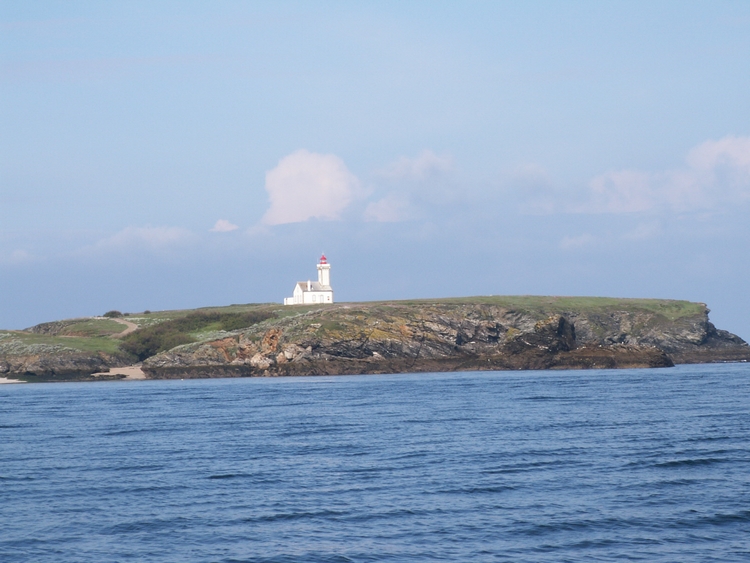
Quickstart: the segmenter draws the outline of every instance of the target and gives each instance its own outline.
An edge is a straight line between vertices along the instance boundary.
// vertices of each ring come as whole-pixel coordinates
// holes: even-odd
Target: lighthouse
[[[284,299],[284,305],[291,305],[304,304],[308,305],[325,304],[333,304],[333,291],[330,282],[330,265],[324,253],[319,260],[317,265],[318,277],[318,281],[314,282],[310,280],[299,282],[295,285],[293,296]]]
[[[317,266],[318,274],[318,281],[320,285],[330,288],[330,264],[328,264],[326,256],[323,254],[321,257]]]

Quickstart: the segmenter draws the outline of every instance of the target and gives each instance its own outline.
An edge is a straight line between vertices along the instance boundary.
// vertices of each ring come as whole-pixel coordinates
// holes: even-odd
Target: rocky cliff
[[[134,359],[126,354],[115,352],[81,350],[67,347],[63,345],[37,344],[29,344],[20,340],[0,337],[0,377],[19,377],[33,381],[90,379],[90,374],[97,372],[106,371],[112,367],[130,365]]]
[[[709,321],[706,305],[681,301],[538,297],[486,298],[404,302],[343,304],[315,308],[285,309],[285,317],[262,322],[248,329],[228,333],[221,338],[182,346],[146,359],[142,369],[152,378],[382,373],[430,371],[477,370],[663,367],[679,363],[750,360],[750,347],[738,336],[716,329]]]
[[[341,304],[319,306],[241,305],[192,311],[166,311],[128,316],[128,322],[94,317],[47,323],[22,331],[0,331],[0,377],[22,378],[30,381],[92,379],[91,374],[135,363],[139,357],[165,350],[144,360],[143,370],[151,378],[163,378],[419,372],[430,371],[663,367],[675,364],[750,360],[750,348],[741,338],[713,327],[705,304],[664,300],[516,296]],[[128,348],[134,338],[142,345],[137,353]],[[172,348],[178,342],[192,342]]]

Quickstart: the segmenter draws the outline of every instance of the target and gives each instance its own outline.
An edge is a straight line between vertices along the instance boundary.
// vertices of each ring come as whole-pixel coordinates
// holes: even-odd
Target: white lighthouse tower
[[[293,296],[284,299],[284,305],[308,304],[312,305],[321,304],[333,304],[333,291],[330,282],[330,266],[325,255],[322,255],[317,265],[318,275],[318,281],[314,282],[310,280],[299,282],[295,285]]]
[[[328,264],[326,256],[323,254],[321,257],[317,266],[318,274],[318,281],[320,285],[325,287],[330,288],[330,264]]]

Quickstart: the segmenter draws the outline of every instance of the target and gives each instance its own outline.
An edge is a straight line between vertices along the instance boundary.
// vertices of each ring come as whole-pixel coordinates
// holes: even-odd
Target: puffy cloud
[[[585,205],[585,209],[606,212],[639,212],[649,210],[654,204],[653,178],[651,174],[632,170],[610,172],[595,178],[590,182],[592,200]]]
[[[36,257],[27,251],[23,249],[16,249],[6,256],[0,255],[0,263],[5,264],[15,265],[28,263],[36,261]]]
[[[546,169],[535,163],[526,163],[518,166],[509,176],[505,183],[520,199],[520,208],[522,212],[533,215],[553,213],[557,207],[557,200],[560,195],[554,186]]]
[[[375,173],[380,199],[370,202],[363,213],[366,221],[394,222],[412,219],[439,208],[454,204],[461,197],[452,180],[453,162],[449,155],[438,156],[432,151],[425,149],[413,158],[403,156]]]
[[[167,250],[175,246],[192,241],[194,237],[190,231],[176,227],[153,227],[149,226],[141,227],[130,226],[109,237],[100,240],[94,244],[80,250],[78,254],[94,254],[103,252],[112,253],[125,252],[135,250],[142,251],[159,252]]]
[[[661,226],[657,223],[640,223],[633,229],[622,236],[623,240],[639,241],[643,241],[651,239],[661,234],[662,230]]]
[[[717,141],[707,141],[691,150],[687,158],[687,162],[691,169],[697,177],[703,184],[720,187],[724,192],[725,197],[744,200],[750,199],[750,138],[729,136]]]
[[[738,174],[743,181],[747,182],[750,178],[750,138],[744,137],[729,136],[717,141],[707,141],[691,150],[687,158],[688,164],[696,170],[714,172],[718,169],[726,167]]]
[[[590,183],[591,199],[574,211],[615,213],[644,212],[658,210],[685,211],[715,208],[720,205],[735,204],[750,200],[750,138],[729,136],[717,141],[709,140],[692,149],[687,156],[684,168],[653,173],[634,170],[612,171],[594,178]]]
[[[314,218],[328,220],[340,219],[342,212],[354,199],[359,183],[357,179],[347,168],[343,161],[335,155],[314,153],[301,149],[281,159],[275,168],[267,172],[265,188],[268,193],[271,206],[263,217],[262,222],[268,225],[301,222]]]
[[[227,220],[223,219],[216,220],[217,221],[212,229],[209,230],[212,232],[230,232],[238,229],[239,227]]]
[[[421,181],[426,179],[433,175],[441,173],[448,172],[453,170],[453,159],[448,155],[437,156],[432,150],[424,149],[415,157],[411,158],[403,156],[390,164],[379,172],[381,176],[392,179],[406,179],[410,180]]]
[[[369,203],[365,210],[364,214],[365,220],[369,221],[386,222],[394,222],[403,221],[411,218],[410,205],[408,199],[400,194],[392,193],[377,201]]]

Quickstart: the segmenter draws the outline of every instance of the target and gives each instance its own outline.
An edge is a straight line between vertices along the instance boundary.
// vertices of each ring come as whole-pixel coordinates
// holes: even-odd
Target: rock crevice
[[[148,359],[143,370],[151,377],[191,377],[209,372],[240,376],[263,376],[497,369],[546,369],[660,367],[696,361],[750,360],[750,349],[742,339],[725,331],[719,331],[709,322],[706,308],[694,315],[672,319],[646,309],[582,311],[523,311],[485,304],[405,304],[393,303],[337,306],[262,323],[221,341],[186,345]]]

